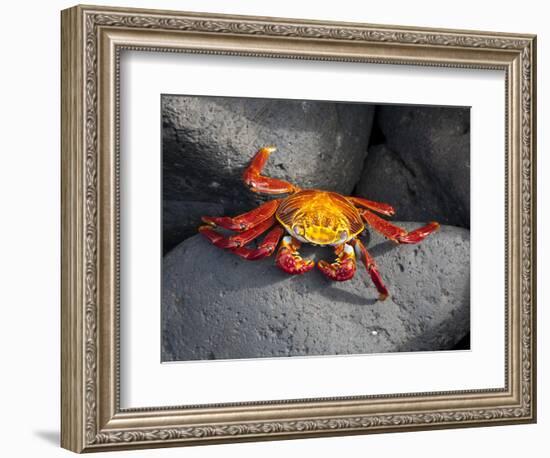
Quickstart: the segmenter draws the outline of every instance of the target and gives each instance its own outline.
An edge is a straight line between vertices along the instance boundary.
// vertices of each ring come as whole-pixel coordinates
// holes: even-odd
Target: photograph
[[[302,100],[162,94],[160,100],[162,127],[162,239],[161,362],[346,355],[401,352],[470,350],[470,106],[429,106]]]

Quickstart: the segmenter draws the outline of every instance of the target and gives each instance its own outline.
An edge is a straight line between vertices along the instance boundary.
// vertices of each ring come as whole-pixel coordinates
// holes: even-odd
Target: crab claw
[[[312,260],[304,260],[297,251],[301,245],[299,241],[289,236],[285,236],[282,241],[276,257],[276,265],[284,271],[290,274],[302,274],[311,270],[315,264]]]
[[[338,257],[336,261],[330,264],[323,260],[319,261],[318,267],[325,276],[335,281],[345,281],[351,279],[354,275],[356,270],[356,266],[354,249],[348,244],[341,245],[335,250]]]
[[[268,146],[260,149],[253,158],[250,164],[244,172],[243,176],[243,180],[250,190],[256,193],[271,194],[278,194],[293,193],[300,190],[299,188],[286,181],[261,175],[263,169],[270,156],[276,149],[274,146]]]

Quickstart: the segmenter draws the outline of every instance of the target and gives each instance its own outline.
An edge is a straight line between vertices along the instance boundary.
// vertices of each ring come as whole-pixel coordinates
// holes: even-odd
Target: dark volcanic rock
[[[368,246],[392,295],[384,302],[376,301],[377,293],[362,266],[352,280],[342,283],[329,281],[316,269],[302,276],[291,276],[276,268],[273,258],[256,261],[246,261],[211,245],[200,236],[191,237],[171,251],[164,259],[163,268],[162,317],[162,361],[339,354],[452,349],[469,331],[469,230],[444,226],[418,245],[396,245],[371,232]],[[331,249],[303,246],[303,254],[308,257],[332,259]],[[418,223],[402,223],[408,229],[418,227]]]
[[[372,200],[391,204],[396,210],[396,218],[406,221],[437,221],[442,224],[465,224],[464,215],[457,215],[447,205],[447,199],[438,186],[434,186],[429,174],[421,167],[416,167],[416,171],[411,170],[403,161],[398,154],[390,150],[385,144],[369,147],[369,154],[363,174],[356,190],[356,194]]]
[[[278,149],[272,155],[265,169],[267,175],[284,179],[303,187],[321,188],[349,194],[358,182],[367,150],[374,110],[373,106],[362,104],[342,104],[330,102],[229,98],[222,97],[162,96],[163,141],[163,199],[168,200],[216,201],[232,212],[246,210],[262,199],[248,190],[241,181],[242,173],[257,150],[263,146],[274,145]]]
[[[397,211],[396,215],[399,219],[412,221],[435,220],[445,224],[469,228],[470,220],[470,108],[445,107],[382,106],[377,108],[375,121],[385,140],[384,146],[371,147],[361,180],[356,189],[357,194],[375,200],[380,200],[394,205]]]
[[[201,223],[201,216],[218,216],[224,214],[224,209],[222,205],[210,202],[178,201],[163,200],[162,228],[163,240],[163,254],[165,254],[182,241],[191,236],[197,234],[197,230]]]

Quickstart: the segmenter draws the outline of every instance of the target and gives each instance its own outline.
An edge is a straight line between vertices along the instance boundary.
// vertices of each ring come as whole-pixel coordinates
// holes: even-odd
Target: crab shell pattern
[[[302,242],[320,246],[332,246],[337,259],[332,263],[322,260],[316,264],[323,274],[334,281],[344,281],[352,278],[356,270],[356,258],[363,263],[378,291],[380,300],[385,300],[389,295],[374,260],[358,237],[365,230],[365,223],[395,243],[416,244],[440,227],[435,221],[410,232],[390,223],[375,213],[393,217],[395,212],[392,206],[358,197],[344,196],[334,192],[312,189],[302,189],[286,181],[261,175],[262,170],[275,147],[264,147],[257,152],[243,175],[243,181],[253,192],[272,195],[291,194],[286,197],[272,200],[246,213],[233,217],[213,217],[205,216],[201,219],[207,224],[200,227],[198,231],[217,247],[226,249],[247,260],[257,260],[272,255],[280,244],[276,257],[276,265],[289,274],[302,274],[312,269],[315,265],[314,261],[302,258],[298,251]],[[237,232],[227,237],[216,231],[215,226]],[[254,248],[246,246],[267,231],[262,241]]]

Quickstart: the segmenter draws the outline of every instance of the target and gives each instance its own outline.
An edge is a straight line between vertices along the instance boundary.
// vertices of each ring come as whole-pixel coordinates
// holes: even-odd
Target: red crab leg
[[[268,177],[262,176],[261,172],[267,161],[271,153],[275,151],[276,147],[266,147],[261,149],[256,153],[249,166],[245,171],[243,175],[243,180],[248,187],[254,192],[268,194],[280,194],[297,192],[299,188],[286,181]]]
[[[395,242],[405,244],[414,244],[420,242],[428,235],[436,230],[441,226],[436,222],[431,222],[413,231],[409,232],[383,219],[371,212],[365,209],[363,209],[359,212],[366,222],[376,230],[389,239]]]
[[[237,234],[229,237],[226,237],[216,231],[211,226],[207,225],[199,227],[199,232],[201,233],[217,247],[229,249],[239,248],[243,247],[269,229],[275,222],[275,218],[272,217],[246,231]]]
[[[231,251],[244,259],[251,260],[258,260],[270,256],[274,251],[280,239],[284,232],[284,230],[281,226],[277,226],[267,233],[267,234],[255,250],[243,246],[239,248],[233,249]]]
[[[245,231],[257,225],[274,215],[280,203],[280,199],[274,199],[276,200],[269,201],[254,209],[246,213],[233,217],[222,216],[220,217],[213,217],[207,216],[201,217],[203,221],[213,226],[218,226],[226,229],[240,232]]]
[[[389,294],[387,289],[383,282],[379,272],[376,264],[374,260],[368,252],[362,242],[358,238],[351,241],[357,256],[364,264],[379,294],[379,300],[383,301],[387,298]]]
[[[302,274],[312,269],[315,264],[312,260],[305,260],[300,257],[298,250],[301,245],[299,241],[289,236],[285,236],[282,241],[276,257],[276,265],[289,274]]]
[[[355,255],[352,247],[347,244],[342,244],[335,248],[335,252],[338,256],[336,261],[330,264],[323,260],[319,261],[318,268],[329,278],[336,281],[345,281],[350,279],[354,276],[356,269]]]
[[[360,207],[364,207],[382,214],[389,216],[394,216],[395,212],[394,208],[389,204],[372,201],[359,197],[348,196],[346,198],[356,205]]]

